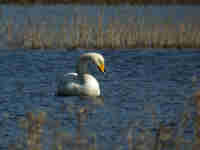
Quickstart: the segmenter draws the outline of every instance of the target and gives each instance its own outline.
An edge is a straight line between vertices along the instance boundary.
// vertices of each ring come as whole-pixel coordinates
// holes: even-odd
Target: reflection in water
[[[90,103],[100,105],[104,105],[104,97],[102,96],[80,96],[80,99],[83,100],[88,100],[89,102]]]
[[[69,96],[72,97],[74,98],[72,99],[76,99],[72,102],[68,103],[66,99],[63,100],[63,104],[61,104],[61,108],[62,112],[65,112],[66,110],[71,113],[72,112],[78,112],[82,110],[83,109],[88,111],[86,112],[91,112],[91,113],[96,111],[96,109],[100,107],[104,107],[104,97],[102,96]],[[61,96],[64,98],[66,98],[66,96]]]

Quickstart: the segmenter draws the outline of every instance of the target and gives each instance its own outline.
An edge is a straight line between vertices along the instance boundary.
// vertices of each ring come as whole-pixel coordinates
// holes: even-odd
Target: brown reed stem
[[[8,23],[7,31],[8,35],[8,41],[12,41],[13,37],[12,39],[13,27],[12,18],[10,17],[9,16]]]

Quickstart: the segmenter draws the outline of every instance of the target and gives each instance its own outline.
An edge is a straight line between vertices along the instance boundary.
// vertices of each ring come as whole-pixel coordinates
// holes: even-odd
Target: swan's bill
[[[100,64],[99,66],[98,64],[98,68],[101,72],[105,72],[105,69],[104,64]]]

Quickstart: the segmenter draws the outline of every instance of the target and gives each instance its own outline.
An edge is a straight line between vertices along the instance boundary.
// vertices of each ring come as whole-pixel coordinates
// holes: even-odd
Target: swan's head
[[[92,58],[94,62],[97,66],[98,68],[101,72],[105,72],[105,69],[104,58],[101,54],[95,53],[94,54]]]
[[[95,64],[96,64],[98,68],[101,72],[105,72],[105,69],[104,58],[101,54],[93,52],[89,52],[91,53],[86,53],[81,56],[80,60],[84,62],[85,61],[91,61]]]

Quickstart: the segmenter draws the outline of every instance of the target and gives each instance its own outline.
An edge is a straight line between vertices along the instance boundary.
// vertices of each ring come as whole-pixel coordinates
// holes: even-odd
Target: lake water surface
[[[98,141],[105,144],[108,149],[110,144],[118,142],[120,137],[120,129],[127,127],[129,120],[142,121],[142,125],[146,128],[152,127],[152,107],[157,114],[158,119],[163,122],[173,121],[178,122],[180,115],[184,110],[185,97],[191,97],[194,91],[192,87],[192,77],[200,77],[200,53],[195,50],[178,51],[174,49],[166,50],[147,50],[139,49],[137,50],[126,50],[112,51],[106,50],[98,52],[104,55],[106,62],[106,66],[107,70],[106,74],[99,73],[94,66],[90,67],[92,74],[95,75],[100,83],[104,100],[104,105],[94,105],[90,115],[86,123],[89,132],[96,133]],[[73,134],[76,124],[73,113],[71,117],[61,110],[63,104],[67,106],[72,105],[84,105],[88,103],[87,100],[83,102],[77,97],[59,97],[55,96],[57,79],[65,73],[74,71],[75,63],[78,57],[86,51],[81,50],[73,51],[31,51],[21,50],[9,51],[1,49],[0,54],[0,126],[1,130],[0,135],[0,149],[6,149],[7,144],[15,140],[15,137],[21,133],[18,127],[18,119],[24,116],[26,112],[33,111],[46,111],[50,120],[61,120],[62,124],[62,128]]]
[[[103,16],[103,23],[107,24],[106,23],[113,17],[122,23],[126,23],[132,19],[136,22],[141,23],[154,23],[152,24],[161,23],[199,23],[199,6],[192,6],[188,5],[184,6],[179,5],[157,6],[154,5],[140,6],[135,5],[135,6],[126,5],[112,6],[79,5],[52,5],[48,6],[37,5],[27,6],[5,5],[1,5],[0,8],[1,9],[0,14],[1,19],[6,19],[6,20],[10,17],[14,21],[19,24],[24,23],[24,19],[27,19],[29,16],[33,22],[37,24],[43,22],[58,24],[63,23],[67,16],[67,23],[71,23],[71,17],[76,15],[81,16],[88,16],[87,23],[96,23],[98,18],[97,19],[98,14]]]

